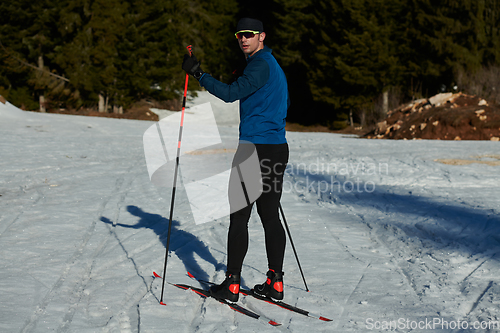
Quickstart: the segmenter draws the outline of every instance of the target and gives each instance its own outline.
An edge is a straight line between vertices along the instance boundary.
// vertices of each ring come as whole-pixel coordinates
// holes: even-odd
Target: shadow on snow
[[[357,184],[342,176],[321,175],[304,172],[304,173],[290,175],[293,183],[301,182],[307,185],[302,188],[295,188],[294,192],[306,200],[317,200],[323,202],[351,206],[356,213],[367,223],[381,226],[392,225],[396,226],[405,232],[409,238],[414,236],[435,242],[435,246],[442,247],[457,243],[467,246],[471,251],[478,252],[492,251],[496,253],[500,252],[500,218],[492,208],[476,208],[445,200],[440,201],[413,194],[411,188],[407,189],[395,186],[368,186],[364,181]],[[361,208],[357,213],[355,206],[376,209],[385,215],[383,220],[378,219],[376,215],[369,215],[368,211],[363,212]],[[409,218],[395,221],[391,213],[401,214]],[[329,190],[327,184],[334,184]],[[303,180],[307,178],[307,183]]]
[[[200,266],[195,256],[195,254],[207,262],[211,264],[218,270],[225,269],[224,265],[220,263],[215,259],[206,245],[194,235],[186,231],[179,228],[180,224],[179,221],[173,220],[172,225],[169,249],[170,253],[175,253],[179,259],[183,262],[186,270],[191,272],[199,278],[206,280],[210,280],[209,276]],[[158,236],[163,245],[166,246],[168,230],[168,220],[160,215],[148,213],[133,205],[129,205],[126,210],[131,214],[140,218],[138,222],[134,225],[130,225],[118,223],[114,227],[119,227],[137,229],[147,228],[153,230]],[[101,217],[100,220],[105,223],[112,225],[114,222],[105,217]]]

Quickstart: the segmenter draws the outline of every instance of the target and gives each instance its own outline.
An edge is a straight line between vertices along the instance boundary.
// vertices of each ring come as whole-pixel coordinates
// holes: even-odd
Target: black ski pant
[[[278,272],[282,272],[286,241],[286,235],[279,217],[279,204],[282,192],[284,171],[288,162],[289,153],[288,144],[257,144],[255,145],[260,164],[262,184],[262,193],[256,201],[257,210],[263,226],[265,235],[265,241],[268,263],[268,268]],[[227,272],[233,274],[240,274],[245,256],[247,252],[249,239],[248,230],[248,224],[252,209],[253,203],[235,212],[230,215],[230,225],[228,235],[228,245]]]

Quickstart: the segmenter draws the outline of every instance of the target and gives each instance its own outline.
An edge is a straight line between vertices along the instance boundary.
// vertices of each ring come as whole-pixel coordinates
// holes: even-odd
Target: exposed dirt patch
[[[54,109],[48,110],[48,113],[68,114],[85,116],[102,117],[125,119],[145,120],[152,121],[159,121],[159,116],[149,110],[153,107],[157,108],[160,107],[173,110],[178,110],[177,105],[154,105],[145,101],[141,101],[136,103],[129,108],[125,110],[122,114],[117,113],[105,112],[99,112],[93,108],[81,108],[77,110],[67,109]]]
[[[319,124],[315,125],[311,125],[307,126],[296,123],[292,123],[288,122],[286,124],[286,131],[297,132],[335,132],[331,130],[326,126],[320,125]]]
[[[103,113],[90,109],[68,110],[52,110],[48,113],[68,114],[85,116],[100,117],[114,118],[123,119],[132,119],[141,120],[158,121],[158,116],[152,112],[148,108],[144,110],[138,109],[133,109],[125,111],[123,114],[111,113]]]
[[[434,161],[441,163],[451,165],[469,165],[475,163],[480,164],[484,164],[492,166],[500,166],[500,155],[485,155],[481,156],[471,156],[470,159],[437,159]]]

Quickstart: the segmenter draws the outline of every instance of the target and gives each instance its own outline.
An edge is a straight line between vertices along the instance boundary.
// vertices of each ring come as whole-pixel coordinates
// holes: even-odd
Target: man
[[[236,35],[239,45],[247,60],[247,65],[242,75],[230,85],[221,82],[202,71],[196,57],[185,55],[182,68],[188,73],[194,76],[207,91],[226,102],[240,101],[240,143],[233,162],[234,166],[244,150],[245,142],[251,142],[255,147],[259,160],[262,179],[262,193],[256,201],[257,209],[265,231],[265,241],[269,269],[266,282],[254,286],[254,292],[280,300],[283,299],[283,265],[286,237],[278,212],[282,189],[283,176],[288,160],[289,151],[285,135],[285,120],[289,102],[287,82],[283,71],[271,53],[271,49],[264,45],[266,35],[261,21],[250,18],[243,18],[238,22]],[[231,214],[227,249],[228,253],[226,279],[222,284],[213,286],[210,291],[213,296],[236,302],[239,296],[240,276],[244,258],[248,248],[248,224],[253,204],[249,202],[247,206]],[[245,192],[245,183],[241,184]]]

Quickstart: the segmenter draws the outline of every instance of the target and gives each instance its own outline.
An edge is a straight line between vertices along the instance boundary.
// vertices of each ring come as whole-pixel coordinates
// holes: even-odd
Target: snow
[[[159,305],[162,281],[151,276],[154,270],[162,275],[171,193],[171,188],[156,188],[149,179],[142,142],[143,134],[154,122],[24,112],[9,104],[0,104],[0,331],[5,332],[264,332],[288,331],[350,332],[419,331],[457,332],[466,325],[490,325],[490,329],[476,331],[496,331],[491,321],[499,321],[500,197],[499,166],[476,163],[453,165],[438,163],[437,159],[499,158],[499,144],[491,141],[426,141],[367,140],[327,133],[286,133],[291,150],[282,203],[310,292],[306,291],[289,241],[285,261],[285,302],[331,318],[334,322],[322,322],[250,298],[240,297],[240,305],[262,312],[283,325],[277,328],[237,313],[211,299],[203,299],[193,293],[166,284],[164,299],[166,306]],[[184,187],[179,186],[176,196],[167,281],[200,286],[186,275],[187,269],[202,279],[222,281],[225,269],[228,217],[204,224],[195,224]],[[255,211],[250,220],[250,245],[242,274],[245,288],[263,282],[267,271],[262,227]],[[218,104],[203,91],[189,106],[211,101],[223,141],[237,137],[237,105]],[[182,164],[181,169],[204,172],[204,163]],[[217,154],[218,159],[227,159],[226,154]],[[210,160],[213,153],[199,156]]]

